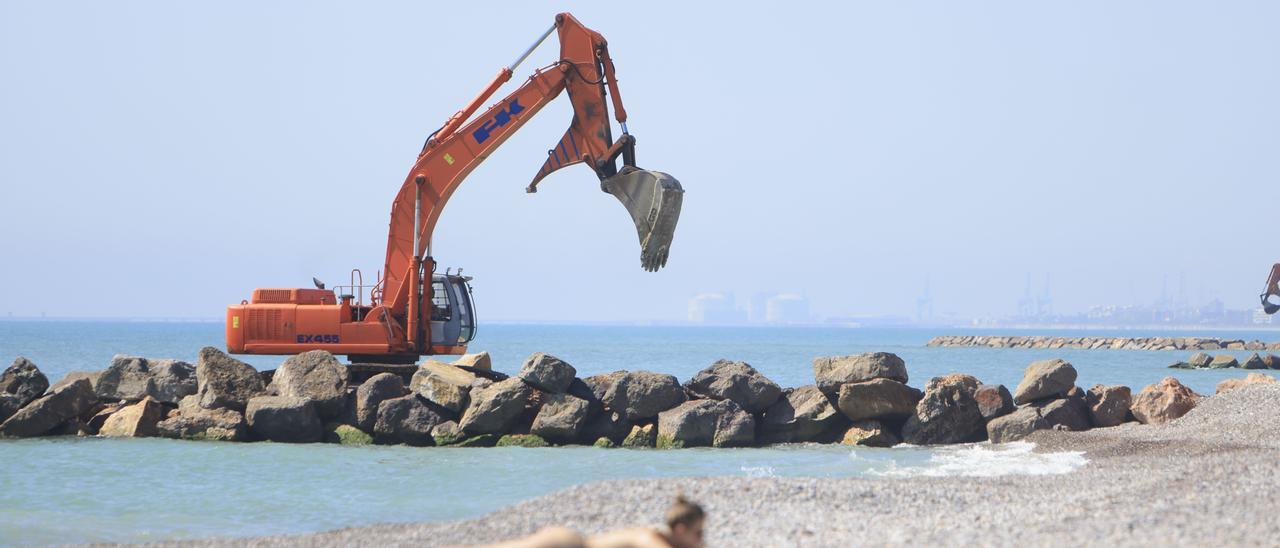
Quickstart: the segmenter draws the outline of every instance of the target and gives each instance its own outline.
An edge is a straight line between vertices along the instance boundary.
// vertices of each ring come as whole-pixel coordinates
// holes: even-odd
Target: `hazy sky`
[[[567,97],[548,107],[470,176],[453,198],[436,230],[434,256],[445,266],[462,266],[473,276],[481,319],[606,320],[683,319],[688,298],[705,291],[799,291],[810,297],[815,314],[910,314],[928,278],[938,312],[971,315],[1012,313],[1029,272],[1038,286],[1050,272],[1056,309],[1067,312],[1098,304],[1148,303],[1185,275],[1191,298],[1222,298],[1231,308],[1254,305],[1270,264],[1280,260],[1280,32],[1280,4],[1273,2],[848,2],[705,6],[696,2],[331,3],[7,2],[0,4],[0,283],[5,295],[0,315],[217,317],[257,287],[307,287],[313,274],[336,285],[356,266],[370,279],[383,262],[390,203],[426,137],[566,9],[609,39],[641,166],[673,173],[688,191],[668,267],[655,275],[640,270],[635,231],[622,208],[582,165],[559,171],[530,196],[522,191],[570,120]],[[552,39],[519,70],[516,81],[555,59],[558,48]]]

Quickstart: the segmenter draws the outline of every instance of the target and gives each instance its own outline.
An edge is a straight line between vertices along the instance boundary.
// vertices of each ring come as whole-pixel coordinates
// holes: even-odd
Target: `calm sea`
[[[659,476],[770,475],[899,477],[920,474],[1055,473],[1084,463],[1078,455],[1037,455],[1020,443],[1005,447],[857,449],[804,445],[756,449],[659,451],[604,450],[584,447],[539,449],[466,449],[190,442],[157,440],[64,439],[0,440],[0,545],[105,541],[146,541],[207,536],[295,533],[382,522],[427,521],[469,517],[561,488],[594,480]],[[575,366],[581,376],[623,369],[643,369],[676,374],[682,381],[721,357],[746,361],[785,387],[812,383],[812,357],[873,351],[891,351],[905,358],[913,386],[922,386],[929,377],[954,372],[970,373],[984,381],[1016,385],[1026,364],[1038,359],[1062,356],[1080,371],[1079,385],[1124,384],[1138,389],[1171,373],[1201,393],[1211,393],[1216,382],[1243,372],[1169,370],[1166,366],[1191,354],[1173,351],[953,349],[923,347],[931,337],[965,330],[742,327],[738,328],[613,326],[486,325],[471,347],[492,353],[495,369],[514,374],[523,358],[535,351],[551,352]],[[91,321],[0,321],[0,361],[26,355],[54,381],[70,370],[102,370],[116,353],[193,360],[202,345],[222,346],[222,323]],[[1002,334],[1096,335],[1205,335],[1201,333],[1037,330]],[[1280,339],[1275,332],[1214,332],[1217,337]],[[280,359],[255,357],[246,360],[261,369],[274,368]]]

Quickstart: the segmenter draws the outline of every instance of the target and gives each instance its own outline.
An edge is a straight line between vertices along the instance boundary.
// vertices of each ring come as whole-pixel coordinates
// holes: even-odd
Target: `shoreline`
[[[679,492],[704,505],[709,513],[707,540],[710,546],[889,544],[989,545],[1090,543],[1127,545],[1172,544],[1266,544],[1280,537],[1280,422],[1280,385],[1256,384],[1208,398],[1183,418],[1163,425],[1125,425],[1082,432],[1038,431],[1029,438],[1040,452],[1083,451],[1089,462],[1075,471],[1060,475],[977,477],[918,477],[897,479],[717,477],[610,481],[584,484],[538,497],[469,520],[366,526],[303,535],[214,539],[164,544],[208,546],[446,545],[498,541],[526,534],[548,525],[565,525],[586,533],[656,523],[672,497]]]

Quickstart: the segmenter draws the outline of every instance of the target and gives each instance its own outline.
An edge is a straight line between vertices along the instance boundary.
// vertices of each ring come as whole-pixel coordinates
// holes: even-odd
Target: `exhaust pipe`
[[[637,230],[641,248],[641,265],[646,271],[655,272],[666,264],[681,209],[684,191],[680,183],[669,174],[626,166],[618,174],[602,180],[602,189],[616,197],[624,206],[632,218]]]

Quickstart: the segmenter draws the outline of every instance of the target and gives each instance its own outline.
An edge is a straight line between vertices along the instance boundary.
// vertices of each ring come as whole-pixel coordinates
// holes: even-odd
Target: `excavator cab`
[[[471,277],[452,274],[433,274],[430,295],[430,327],[431,343],[433,347],[463,347],[474,338],[476,331],[476,318],[470,283]]]

